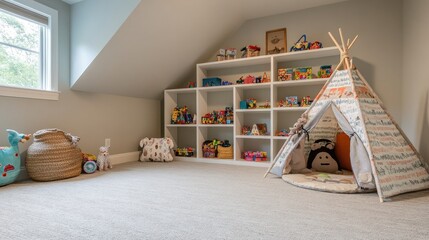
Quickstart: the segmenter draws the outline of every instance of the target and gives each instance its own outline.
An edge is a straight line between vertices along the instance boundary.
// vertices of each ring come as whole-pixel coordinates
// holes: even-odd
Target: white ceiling
[[[82,1],[84,0],[61,0],[69,4],[74,4]]]
[[[195,63],[206,61],[225,39],[240,27],[246,20],[319,6],[344,1],[346,0],[237,0],[233,1],[227,0],[167,0],[163,1],[155,0],[146,0],[141,2],[113,37],[84,72],[72,88],[78,90],[138,97],[160,99],[164,89],[177,86],[195,73]]]

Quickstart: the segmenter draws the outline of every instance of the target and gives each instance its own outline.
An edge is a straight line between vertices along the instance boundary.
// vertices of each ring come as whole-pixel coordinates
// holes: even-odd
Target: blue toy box
[[[217,86],[221,86],[222,80],[221,78],[215,77],[212,77],[208,78],[203,78],[203,87]]]

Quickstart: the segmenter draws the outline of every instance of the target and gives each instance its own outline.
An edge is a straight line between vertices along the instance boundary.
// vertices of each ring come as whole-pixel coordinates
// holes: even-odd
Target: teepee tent
[[[381,202],[392,196],[400,194],[429,188],[429,166],[422,158],[400,128],[385,109],[382,103],[358,70],[353,65],[347,52],[355,42],[357,35],[351,43],[349,39],[345,44],[340,28],[340,34],[342,46],[340,46],[330,32],[329,34],[341,53],[341,60],[337,68],[314,100],[313,104],[301,117],[291,130],[289,137],[275,158],[266,175],[271,173],[281,177],[290,174],[308,172],[306,161],[312,144],[318,139],[326,139],[334,141],[338,132],[342,131],[350,137],[350,159],[357,190],[377,190]]]

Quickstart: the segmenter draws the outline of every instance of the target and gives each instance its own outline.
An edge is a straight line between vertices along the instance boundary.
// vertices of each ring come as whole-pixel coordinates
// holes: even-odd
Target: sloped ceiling
[[[143,0],[136,8],[116,33],[73,85],[72,89],[84,91],[156,99],[161,99],[164,89],[181,86],[188,79],[195,78],[195,63],[205,62],[226,38],[240,27],[246,20],[344,1],[344,0],[235,0],[185,0]]]

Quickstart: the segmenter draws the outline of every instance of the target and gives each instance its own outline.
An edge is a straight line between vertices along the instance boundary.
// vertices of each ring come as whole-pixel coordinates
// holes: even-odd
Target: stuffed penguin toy
[[[329,173],[337,173],[339,170],[339,164],[336,158],[334,149],[335,145],[332,141],[325,139],[319,139],[314,142],[311,146],[311,150],[309,154],[307,165],[307,169],[312,169],[313,171]]]

